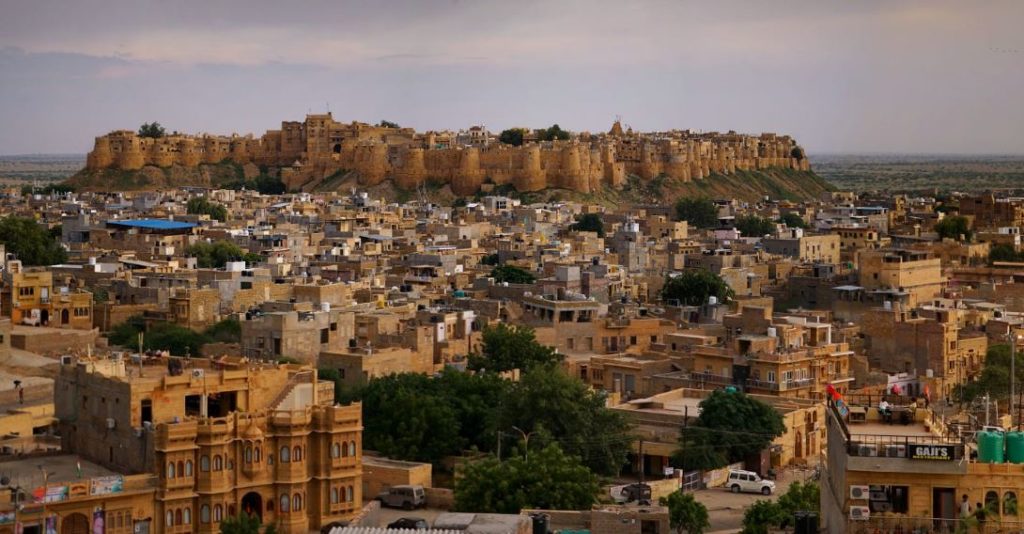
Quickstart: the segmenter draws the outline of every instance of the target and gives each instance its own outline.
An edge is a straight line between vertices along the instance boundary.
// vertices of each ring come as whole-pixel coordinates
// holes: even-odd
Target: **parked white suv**
[[[750,471],[738,470],[730,470],[728,481],[726,485],[733,493],[746,492],[757,492],[765,495],[769,495],[773,493],[775,488],[775,482],[763,479],[756,473]]]

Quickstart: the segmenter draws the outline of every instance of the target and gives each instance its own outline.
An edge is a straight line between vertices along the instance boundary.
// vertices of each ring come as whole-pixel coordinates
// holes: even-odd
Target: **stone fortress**
[[[371,186],[391,178],[399,188],[414,189],[425,181],[448,183],[456,195],[469,195],[478,191],[483,183],[510,184],[520,192],[556,187],[587,193],[605,186],[620,187],[631,174],[647,180],[662,176],[682,181],[698,180],[714,174],[730,174],[738,170],[783,169],[810,170],[803,149],[789,136],[766,133],[756,136],[734,133],[696,133],[686,130],[637,134],[616,121],[607,134],[578,133],[567,140],[539,141],[534,131],[525,133],[523,146],[501,144],[479,127],[471,128],[468,136],[448,131],[419,133],[411,128],[382,127],[359,122],[339,123],[328,113],[307,115],[303,122],[283,121],[280,130],[269,130],[258,139],[251,136],[184,135],[176,133],[157,138],[141,137],[131,130],[120,130],[98,137],[86,163],[89,170],[109,169],[138,170],[145,166],[168,167],[174,165],[188,167],[229,161],[281,169],[281,178],[290,189],[307,189],[342,171],[355,171],[361,185]]]

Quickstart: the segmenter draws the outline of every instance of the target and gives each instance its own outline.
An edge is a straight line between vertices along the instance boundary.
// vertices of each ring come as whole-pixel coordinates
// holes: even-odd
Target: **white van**
[[[750,471],[738,470],[730,470],[728,481],[726,485],[733,493],[748,492],[758,492],[764,495],[769,495],[773,493],[775,488],[775,482],[763,479],[756,473]]]

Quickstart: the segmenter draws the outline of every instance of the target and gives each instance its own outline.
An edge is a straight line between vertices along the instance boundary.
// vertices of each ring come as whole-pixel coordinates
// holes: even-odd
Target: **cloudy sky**
[[[216,133],[259,132],[328,108],[338,120],[394,121],[421,129],[456,129],[480,122],[495,130],[518,125],[537,127],[555,123],[572,130],[606,130],[617,115],[637,130],[683,129],[787,132],[813,152],[1024,153],[1024,1],[955,2],[686,1],[387,1],[147,0],[101,1],[0,0],[0,154],[86,152],[97,134],[154,120],[173,130]]]

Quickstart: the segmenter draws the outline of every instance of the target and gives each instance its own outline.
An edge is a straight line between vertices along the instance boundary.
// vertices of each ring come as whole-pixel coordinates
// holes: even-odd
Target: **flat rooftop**
[[[897,423],[890,424],[881,422],[872,422],[848,424],[848,429],[851,435],[851,439],[856,440],[858,436],[887,436],[910,437],[921,437],[936,438],[937,436],[926,429],[922,423],[918,422],[905,425]]]
[[[76,455],[67,455],[32,457],[0,462],[0,474],[11,478],[11,484],[28,489],[32,489],[42,486],[44,482],[44,475],[39,466],[44,466],[49,475],[48,483],[53,484],[64,482],[72,482],[97,477],[116,475],[121,474],[83,459]],[[81,476],[79,477],[77,465],[81,464]]]

